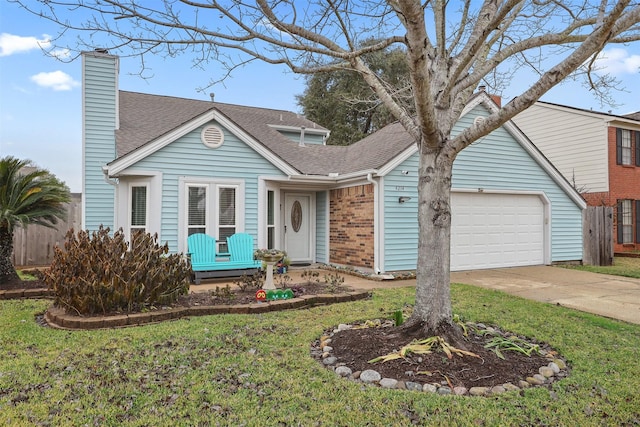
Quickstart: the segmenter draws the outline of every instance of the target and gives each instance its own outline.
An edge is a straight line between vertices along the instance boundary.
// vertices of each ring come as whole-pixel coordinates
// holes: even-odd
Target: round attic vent
[[[480,125],[484,122],[485,118],[481,116],[479,116],[474,119],[474,124],[476,125]]]
[[[204,145],[210,148],[218,148],[223,144],[224,140],[224,133],[220,128],[216,126],[210,125],[202,129],[201,135],[201,139]]]

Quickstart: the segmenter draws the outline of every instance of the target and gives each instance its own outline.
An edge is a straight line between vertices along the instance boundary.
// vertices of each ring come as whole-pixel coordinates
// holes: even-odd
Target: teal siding
[[[472,189],[526,191],[543,191],[551,204],[551,261],[556,262],[582,259],[582,220],[581,209],[547,174],[542,168],[515,140],[504,128],[499,128],[481,140],[462,151],[454,163],[452,188],[457,189]],[[385,204],[384,236],[385,242],[385,267],[387,271],[416,269],[417,236],[418,232],[416,194],[418,157],[416,153],[386,177],[384,182]],[[482,112],[482,107],[478,107],[459,121],[454,130],[454,134],[471,125],[475,117]],[[404,185],[406,189],[405,193],[415,198],[404,204],[399,204],[397,200],[401,192],[395,188]],[[402,175],[400,170],[409,170],[409,176]]]
[[[83,82],[84,102],[83,106],[84,146],[83,166],[84,170],[83,194],[84,200],[84,219],[83,228],[90,230],[97,230],[101,224],[112,229],[114,225],[114,187],[105,181],[102,167],[115,158],[115,140],[117,89],[117,58],[112,56],[90,53],[83,54],[84,74]]]
[[[180,177],[199,177],[243,180],[245,187],[244,199],[245,209],[245,231],[257,238],[258,226],[258,177],[262,175],[277,176],[283,173],[243,142],[225,129],[225,143],[217,149],[211,149],[204,146],[200,138],[202,126],[166,146],[130,167],[138,171],[163,171],[161,226],[161,238],[163,242],[168,242],[171,252],[178,248],[179,189]],[[219,123],[213,123],[223,128]]]
[[[327,215],[328,193],[327,191],[316,192],[316,262],[328,263],[327,244],[327,222],[328,220]]]

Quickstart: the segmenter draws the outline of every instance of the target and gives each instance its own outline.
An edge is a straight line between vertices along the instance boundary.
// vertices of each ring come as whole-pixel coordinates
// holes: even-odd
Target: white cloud
[[[31,80],[40,86],[48,88],[51,88],[56,91],[64,91],[69,90],[80,85],[80,83],[76,81],[69,75],[61,71],[48,72],[50,73],[41,72],[31,77]]]
[[[0,56],[8,56],[13,54],[27,52],[31,50],[40,49],[49,47],[51,43],[48,35],[44,34],[42,39],[38,39],[35,37],[24,37],[6,33],[2,33],[0,36]]]
[[[613,48],[603,51],[597,58],[595,65],[602,72],[614,75],[629,74],[640,73],[640,55],[635,54],[631,54],[626,50],[622,48]]]

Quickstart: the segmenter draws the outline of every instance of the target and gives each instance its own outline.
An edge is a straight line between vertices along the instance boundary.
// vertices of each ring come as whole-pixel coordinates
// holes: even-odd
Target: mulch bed
[[[438,383],[455,387],[461,386],[469,389],[473,387],[491,387],[509,383],[517,385],[519,381],[538,373],[539,368],[548,364],[550,359],[540,354],[534,353],[529,357],[521,353],[513,351],[503,351],[504,360],[484,346],[493,336],[481,336],[470,330],[466,350],[474,353],[480,357],[454,355],[450,360],[443,351],[438,351],[428,354],[408,354],[405,358],[371,364],[369,360],[397,351],[410,342],[407,338],[397,337],[392,327],[370,327],[359,329],[350,329],[338,332],[333,335],[331,345],[333,349],[331,353],[337,357],[337,363],[343,363],[355,372],[370,369],[378,371],[382,377],[393,378],[404,382]],[[547,345],[539,344],[550,356],[555,354]]]
[[[490,387],[507,383],[517,384],[520,380],[537,373],[539,368],[549,363],[549,357],[535,353],[529,356],[516,352],[505,352],[505,359],[500,358],[485,345],[491,337],[483,336],[470,332],[468,339],[467,350],[477,354],[479,358],[467,356],[462,357],[455,355],[450,359],[442,352],[418,355],[411,354],[402,359],[373,364],[368,362],[372,359],[396,351],[408,343],[407,339],[392,333],[394,328],[377,327],[349,329],[335,333],[332,339],[332,355],[337,357],[339,363],[350,367],[353,371],[376,370],[384,377],[405,381],[447,384],[452,387]],[[241,305],[255,303],[255,290],[242,291],[234,288],[230,294],[224,284],[209,292],[193,292],[181,297],[174,307],[215,306],[225,304]],[[311,283],[297,288],[297,294],[314,295],[328,292],[328,285],[324,283]],[[0,286],[0,290],[31,289],[47,288],[41,281],[25,281]],[[548,356],[556,356],[555,352],[543,343],[538,343]]]

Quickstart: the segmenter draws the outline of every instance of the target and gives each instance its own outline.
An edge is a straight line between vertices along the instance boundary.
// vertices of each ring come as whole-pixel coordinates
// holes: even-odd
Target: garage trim
[[[543,191],[524,191],[504,189],[487,189],[481,188],[473,189],[453,188],[450,193],[465,193],[488,194],[521,195],[538,196],[542,202],[543,206],[543,259],[545,265],[551,265],[551,202],[550,200]]]

